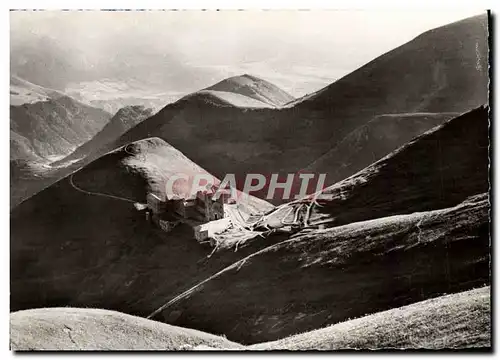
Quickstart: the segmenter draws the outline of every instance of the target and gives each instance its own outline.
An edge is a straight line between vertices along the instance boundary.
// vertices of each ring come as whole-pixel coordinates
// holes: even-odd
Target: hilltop
[[[69,162],[82,159],[84,158],[93,152],[112,142],[128,130],[147,118],[153,115],[153,109],[138,105],[133,106],[127,106],[120,109],[116,113],[104,127],[104,128],[88,141],[79,147],[68,156],[54,164]]]
[[[144,212],[137,209],[136,203],[145,204],[147,192],[165,192],[165,180],[174,174],[206,174],[208,173],[163,140],[153,138],[139,141],[114,150],[36,194],[11,210],[11,311],[40,307],[68,306],[105,308],[142,316],[146,316],[155,309],[164,298],[182,289],[188,284],[205,277],[239,259],[252,249],[236,252],[232,250],[206,258],[214,249],[196,242],[192,227],[183,224],[178,226],[170,233],[166,233],[146,220]],[[267,211],[272,207],[265,201],[251,197],[241,210],[251,212]]]
[[[371,107],[377,108],[380,115],[389,111],[379,111],[385,108],[395,113],[418,112],[466,111],[484,103],[488,95],[488,19],[486,13],[427,31],[411,41],[377,58],[328,86],[293,103],[301,108],[320,109],[327,107],[333,108],[337,116],[352,116],[372,113]]]
[[[205,89],[207,91],[215,91],[218,93],[230,93],[237,94],[254,99],[258,101],[272,106],[273,107],[280,107],[295,99],[294,97],[270,82],[248,74],[243,74],[243,75],[231,77],[223,80]]]

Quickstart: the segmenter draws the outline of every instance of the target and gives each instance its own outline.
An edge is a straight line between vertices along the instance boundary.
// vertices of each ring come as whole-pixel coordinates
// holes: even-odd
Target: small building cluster
[[[217,199],[214,198],[216,189],[209,191],[199,191],[194,195],[186,199],[175,196],[170,198],[166,195],[150,193],[147,194],[146,219],[154,223],[162,229],[167,232],[171,231],[179,222],[188,222],[199,225],[194,227],[195,237],[199,242],[205,241],[210,235],[206,228],[211,226],[203,226],[198,224],[208,223],[225,218],[224,205],[232,202],[229,191],[219,191],[219,195]],[[221,224],[226,223],[224,220]]]

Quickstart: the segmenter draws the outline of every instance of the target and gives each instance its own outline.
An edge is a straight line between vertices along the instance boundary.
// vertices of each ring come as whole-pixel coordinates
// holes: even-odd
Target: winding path
[[[128,202],[133,203],[137,203],[138,201],[133,200],[113,195],[96,192],[91,192],[83,189],[76,185],[75,184],[73,180],[74,173],[69,176],[69,182],[72,187],[76,190],[85,194],[90,195],[106,197],[114,199]]]

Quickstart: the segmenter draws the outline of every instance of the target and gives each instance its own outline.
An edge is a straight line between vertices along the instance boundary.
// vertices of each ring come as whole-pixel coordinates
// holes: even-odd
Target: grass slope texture
[[[452,206],[462,201],[469,196],[489,191],[489,112],[488,107],[482,106],[449,121],[431,130],[410,142],[389,155],[352,176],[324,190],[317,199],[321,207],[314,207],[312,219],[328,220],[331,226],[399,214],[407,214],[418,211],[424,211]]]
[[[21,202],[44,188],[49,186],[77,169],[83,165],[79,160],[84,159],[91,152],[101,148],[114,140],[126,131],[146,118],[152,115],[153,110],[139,105],[125,107],[119,110],[104,127],[104,128],[89,140],[80,146],[68,156],[58,161],[54,161],[49,164],[46,161],[29,150],[30,145],[26,139],[11,131],[11,149],[18,144],[23,144],[22,148],[17,149],[17,152],[23,152],[21,158],[28,160],[21,160],[11,161],[11,208],[15,207]]]
[[[28,103],[32,103],[41,101],[45,101],[51,98],[54,99],[60,98],[66,96],[65,94],[56,90],[49,89],[29,82],[15,75],[11,75],[10,80],[10,105],[18,106],[24,104]]]
[[[199,244],[194,238],[192,227],[180,225],[168,234],[146,221],[144,212],[135,209],[134,202],[145,203],[148,190],[163,191],[166,177],[175,173],[198,174],[206,172],[164,141],[152,138],[139,141],[108,154],[35,195],[11,211],[11,310],[18,310],[42,307],[66,306],[106,308],[137,315],[146,316],[160,306],[165,299],[203,279],[244,256],[246,251],[256,251],[251,248],[236,252],[232,250],[206,258],[212,251],[211,246]],[[265,211],[271,207],[267,202],[254,198],[248,204],[247,211]]]
[[[488,111],[483,107],[452,120],[415,140],[351,178],[326,190],[326,195],[319,198],[320,207],[315,205],[311,223],[325,222],[326,230],[307,230],[266,249],[239,263],[203,285],[187,293],[157,316],[157,320],[170,321],[172,312],[176,314],[175,324],[227,335],[229,339],[244,343],[253,343],[278,339],[299,331],[306,331],[367,314],[409,304],[442,294],[466,290],[489,283],[489,255],[488,144]],[[276,215],[289,213],[286,208]],[[336,191],[348,184],[344,192]]]
[[[197,93],[167,106],[152,117],[130,130],[116,142],[116,146],[150,136],[161,137],[219,178],[228,173],[244,174],[257,173],[295,172],[304,169],[329,152],[331,157],[323,166],[315,166],[310,170],[327,173],[327,184],[331,184],[353,174],[403,144],[411,138],[452,117],[452,113],[461,113],[486,103],[488,99],[488,74],[487,15],[485,14],[432,30],[374,60],[315,94],[293,102],[281,109],[253,109],[222,105],[213,95]],[[390,134],[380,137],[377,122],[390,126]],[[349,139],[357,134],[368,137],[360,143]],[[340,171],[331,166],[332,162],[345,167]],[[335,154],[337,146],[343,149]]]
[[[88,141],[79,147],[72,153],[59,163],[64,163],[81,159],[85,157],[93,151],[100,149],[107,144],[112,142],[128,130],[153,114],[153,109],[138,105],[133,106],[127,106],[120,109],[116,113],[104,127],[104,128]]]
[[[280,107],[294,100],[294,97],[270,82],[264,80],[248,74],[244,74],[244,75],[232,77],[221,81],[205,89],[207,91],[214,91],[218,93],[227,93],[238,94],[258,101],[273,107]]]
[[[253,345],[248,347],[229,341],[225,338],[194,330],[169,325],[108,310],[65,308],[44,308],[15,312],[10,315],[10,338],[11,348],[16,351],[63,350],[222,350],[326,350],[353,349],[422,349],[489,348],[491,344],[491,322],[490,286],[451,295],[446,295],[410,305],[370,315],[309,332],[292,336],[278,341]]]
[[[214,348],[231,350],[242,349],[241,345],[231,342],[221,337],[190,329],[181,328],[117,312],[97,309],[63,308],[43,308],[10,313],[10,340],[12,351],[39,351],[43,350],[54,351],[60,350],[67,351],[120,351],[131,350],[138,351],[165,350],[169,351],[188,350],[195,347],[204,346]]]
[[[325,328],[289,337],[279,341],[254,345],[249,347],[250,350],[323,350],[360,349],[426,349],[491,348],[491,319],[490,286],[481,288],[455,294],[443,296],[399,308],[386,311],[351,320]]]

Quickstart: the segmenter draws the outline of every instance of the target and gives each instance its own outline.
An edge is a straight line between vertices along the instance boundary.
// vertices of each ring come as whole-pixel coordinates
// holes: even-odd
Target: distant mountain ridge
[[[44,88],[30,83],[14,76],[10,78],[13,85],[11,89],[11,98],[16,96],[12,92],[19,94],[24,91],[26,102],[19,105],[10,105],[10,130],[17,135],[11,136],[11,160],[22,160],[27,156],[43,158],[50,162],[53,159],[62,157],[68,154],[84,142],[88,140],[104,127],[111,117],[109,113],[81,103],[63,93]]]

